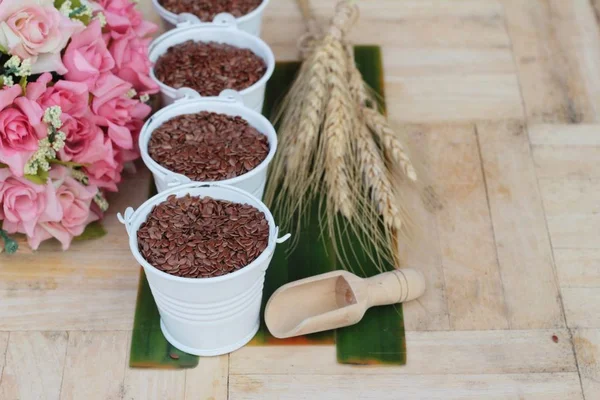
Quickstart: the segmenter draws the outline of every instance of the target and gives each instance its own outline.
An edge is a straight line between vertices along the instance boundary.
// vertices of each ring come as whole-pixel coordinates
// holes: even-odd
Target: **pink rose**
[[[140,157],[139,141],[139,137],[141,129],[144,124],[144,120],[140,119],[133,119],[127,126],[131,133],[133,142],[133,149],[120,149],[118,154],[120,162],[125,163],[136,160]]]
[[[73,34],[83,29],[84,25],[78,21],[74,21],[63,15],[55,8],[52,0],[5,0],[0,3],[0,46],[8,50],[10,54],[18,56],[22,59],[30,59],[32,66],[32,74],[54,71],[63,75],[66,71],[59,54]]]
[[[47,88],[37,101],[45,109],[54,106],[60,106],[62,113],[67,114],[73,117],[80,117],[84,115],[88,109],[89,95],[87,85],[83,83],[60,80],[53,86]]]
[[[35,227],[35,231],[29,241],[30,246],[35,250],[42,241],[54,237],[62,243],[63,251],[68,248],[73,238],[82,234],[86,225],[100,218],[90,210],[90,206],[93,199],[99,188],[92,186],[85,186],[71,177],[68,169],[59,165],[51,170],[50,177],[53,181],[53,185],[57,187],[55,196],[63,217],[56,221],[41,222]]]
[[[111,70],[115,65],[114,61],[107,48],[101,34],[101,27],[98,20],[93,20],[84,31],[74,37],[68,45],[63,57],[63,62],[68,70],[65,75],[67,80],[78,82],[83,82],[91,89],[100,75]]]
[[[25,95],[29,100],[37,101],[40,97],[47,89],[48,84],[52,81],[52,73],[43,73],[38,77],[36,81],[28,83],[26,88]]]
[[[104,13],[111,36],[116,39],[127,33],[131,28],[140,38],[154,32],[158,29],[157,25],[145,20],[142,15],[135,7],[135,3],[129,0],[100,0],[96,3],[100,5],[100,10]]]
[[[123,164],[116,162],[114,157],[112,162],[105,160],[97,162],[85,168],[85,172],[89,179],[90,184],[94,185],[100,188],[113,192],[117,192],[117,185],[121,180],[121,173],[123,169]]]
[[[43,112],[40,106],[35,102],[24,97],[15,98],[22,91],[17,85],[17,89],[9,88],[0,92],[0,104],[5,106],[0,112],[0,162],[8,165],[12,173],[19,177],[24,176],[24,166],[31,157],[38,149],[38,140],[47,135],[47,126],[42,122]],[[6,101],[11,98],[14,99],[11,106],[6,107]]]
[[[108,135],[116,146],[125,149],[133,149],[133,142],[131,133],[127,126],[133,119],[143,119],[151,112],[151,108],[137,100],[126,97],[126,93],[132,88],[130,84],[111,74],[107,74],[99,78],[92,92],[95,97],[92,102],[92,112],[96,115],[95,122],[100,125],[108,127]]]
[[[138,93],[143,94],[150,94],[157,93],[159,89],[158,85],[149,76],[152,65],[148,57],[148,45],[151,39],[142,39],[136,35],[133,31],[129,31],[126,35],[112,41],[109,50],[115,61],[115,67],[112,72],[125,81],[130,82]]]
[[[109,161],[113,157],[112,146],[110,140],[104,138],[104,133],[101,128],[94,123],[91,115],[75,118],[68,115],[62,117],[63,125],[60,130],[66,134],[65,147],[59,151],[59,158],[63,161],[71,161],[83,164],[91,164],[103,160]]]
[[[3,220],[3,229],[10,233],[24,233],[29,236],[33,236],[35,226],[38,222],[57,221],[62,218],[62,213],[56,199],[55,190],[50,181],[45,185],[37,185],[23,178],[15,177],[7,168],[0,169],[0,220]]]

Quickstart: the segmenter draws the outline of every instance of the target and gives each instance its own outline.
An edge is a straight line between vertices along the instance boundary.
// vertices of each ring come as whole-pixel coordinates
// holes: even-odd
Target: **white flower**
[[[14,82],[12,76],[0,75],[0,79],[2,79],[2,84],[9,87],[14,85]]]
[[[99,13],[96,13],[94,19],[96,19],[99,21],[102,28],[106,26],[107,23],[105,15],[101,12],[97,12]]]
[[[39,148],[28,161],[25,165],[24,172],[29,175],[37,175],[38,170],[49,171],[50,169],[50,165],[47,159],[52,159],[56,157],[56,151],[52,148],[48,138],[44,138],[38,141]]]
[[[27,175],[37,175],[38,166],[36,161],[32,157],[25,165],[24,169],[24,173]]]
[[[89,184],[89,179],[87,175],[80,170],[76,169],[71,169],[71,174],[74,179],[80,182],[86,186]]]
[[[52,145],[53,150],[57,151],[57,152],[61,150],[64,146],[65,145],[66,135],[65,133],[61,131],[57,131],[55,135],[54,134],[54,139]]]
[[[85,16],[92,17],[92,8],[89,6],[84,4],[71,11],[69,15],[71,18]]]
[[[132,98],[136,96],[137,93],[135,89],[132,88],[127,91],[126,95],[128,98]]]
[[[20,67],[18,67],[16,72],[14,73],[18,76],[27,76],[31,75],[32,70],[31,65],[31,59],[24,59],[21,63]]]
[[[68,18],[72,10],[71,8],[72,4],[70,0],[65,0],[67,1],[64,1],[59,10],[61,14],[62,14]]]
[[[60,106],[51,106],[45,110],[43,120],[46,123],[51,125],[54,129],[58,129],[63,125],[60,119],[62,112]]]
[[[5,61],[4,67],[8,69],[17,69],[21,63],[21,59],[18,56],[14,55],[6,62]]]
[[[108,202],[107,201],[99,191],[95,196],[93,200],[103,212],[107,210],[109,206]]]
[[[139,99],[140,99],[141,102],[145,103],[149,101],[150,97],[148,94],[142,94]]]

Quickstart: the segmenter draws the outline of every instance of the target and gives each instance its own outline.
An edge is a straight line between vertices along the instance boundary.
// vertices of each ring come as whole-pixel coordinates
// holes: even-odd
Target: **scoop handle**
[[[368,291],[368,307],[393,304],[405,302],[418,298],[425,292],[425,280],[423,275],[420,271],[413,269],[398,269],[393,271],[387,272],[365,279]]]

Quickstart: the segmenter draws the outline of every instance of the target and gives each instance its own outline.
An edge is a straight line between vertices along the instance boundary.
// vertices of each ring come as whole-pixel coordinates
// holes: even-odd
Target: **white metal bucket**
[[[126,226],[131,252],[144,269],[161,317],[161,330],[168,341],[174,346],[188,353],[203,356],[214,356],[229,353],[245,345],[258,330],[263,286],[266,271],[274,253],[276,244],[286,241],[290,234],[278,239],[278,229],[268,208],[259,199],[237,188],[218,184],[191,183],[160,193],[148,200],[135,211],[130,206],[123,215],[118,214],[119,220]],[[269,239],[267,247],[259,257],[244,268],[223,276],[208,278],[187,278],[177,277],[158,270],[145,260],[138,250],[137,231],[153,208],[171,195],[181,197],[187,194],[194,196],[209,196],[216,199],[248,204],[255,207],[264,213],[269,225]]]
[[[255,36],[260,36],[262,23],[262,18],[265,10],[270,0],[263,0],[261,4],[255,9],[249,13],[238,18],[234,18],[240,30],[244,31]],[[179,21],[178,19],[178,15],[164,8],[158,0],[152,0],[153,6],[165,23],[165,28],[168,30],[173,29]]]
[[[178,90],[181,99],[171,105],[162,109],[150,117],[142,127],[139,137],[139,146],[142,159],[153,175],[157,190],[161,192],[175,186],[192,182],[190,178],[178,173],[171,171],[157,163],[148,153],[148,144],[152,134],[163,123],[179,115],[197,113],[203,111],[215,112],[232,116],[238,116],[246,120],[249,124],[267,137],[269,144],[269,152],[266,158],[254,169],[242,175],[229,179],[219,181],[219,183],[236,187],[246,191],[262,200],[266,183],[268,166],[274,157],[277,149],[277,136],[274,128],[267,118],[243,105],[238,92],[227,90],[223,91],[219,97],[201,97],[194,91],[188,88]]]
[[[149,59],[153,63],[171,47],[189,40],[208,42],[211,41],[228,44],[240,48],[247,48],[263,59],[268,67],[265,74],[255,83],[249,87],[240,91],[244,104],[255,111],[262,112],[267,81],[271,78],[275,68],[275,57],[270,47],[259,38],[242,31],[236,27],[235,19],[229,14],[219,14],[212,23],[205,23],[199,22],[198,18],[190,14],[181,14],[177,17],[182,21],[177,28],[165,33],[154,40],[150,46],[149,53]],[[177,89],[168,86],[156,78],[153,67],[150,75],[160,88],[163,106],[171,104],[178,98]]]

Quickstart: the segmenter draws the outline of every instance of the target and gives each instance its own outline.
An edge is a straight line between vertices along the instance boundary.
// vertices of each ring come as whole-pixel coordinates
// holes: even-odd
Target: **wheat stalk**
[[[406,147],[391,128],[386,118],[377,111],[367,107],[363,107],[363,113],[366,123],[373,132],[378,136],[389,155],[399,166],[402,171],[407,178],[414,182],[418,179],[416,171],[406,149]]]
[[[400,210],[397,206],[397,200],[392,188],[385,164],[366,124],[363,124],[362,128],[357,133],[357,147],[360,160],[361,171],[364,178],[365,186],[370,190],[372,199],[376,205],[385,222],[389,227],[400,231],[403,226]]]
[[[323,135],[325,143],[324,150],[325,182],[327,189],[327,195],[330,200],[334,211],[340,211],[347,219],[352,219],[353,203],[352,188],[351,184],[352,168],[349,162],[349,157],[351,145],[350,136],[356,125],[356,112],[347,84],[347,66],[344,55],[344,50],[340,42],[331,38],[326,38],[326,48],[329,56],[326,61],[329,95],[329,100],[327,104],[323,129]],[[318,157],[316,163],[320,162]]]
[[[328,100],[328,86],[327,73],[324,60],[327,56],[326,50],[318,49],[311,58],[305,81],[306,87],[310,88],[301,99],[297,99],[300,103],[299,112],[296,118],[291,118],[286,126],[294,137],[294,142],[286,161],[286,180],[295,185],[297,189],[291,194],[301,198],[310,188],[314,178],[311,178],[312,170],[313,155],[318,144],[319,133],[324,117],[324,106]]]

